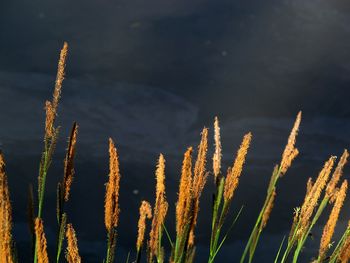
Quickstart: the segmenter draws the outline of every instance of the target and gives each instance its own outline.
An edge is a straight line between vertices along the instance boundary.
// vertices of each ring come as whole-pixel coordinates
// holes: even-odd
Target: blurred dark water
[[[302,203],[307,177],[316,175],[330,154],[339,155],[349,146],[350,125],[348,100],[350,92],[349,85],[350,4],[345,1],[224,1],[134,1],[37,1],[25,2],[16,0],[9,2],[0,2],[0,147],[6,156],[15,226],[15,236],[19,246],[21,262],[27,262],[29,255],[29,236],[26,224],[26,204],[28,183],[36,184],[42,141],[44,121],[43,102],[51,96],[59,50],[64,40],[69,41],[70,51],[58,121],[61,133],[56,155],[48,177],[44,215],[46,232],[51,244],[55,243],[56,226],[55,217],[55,196],[56,182],[61,181],[66,140],[73,121],[78,121],[79,127],[76,172],[71,198],[67,207],[69,218],[76,230],[83,259],[87,262],[100,262],[105,252],[105,234],[103,224],[104,185],[108,175],[108,137],[115,139],[120,155],[122,177],[121,184],[121,210],[117,254],[118,261],[125,260],[127,253],[134,248],[139,203],[144,199],[154,202],[154,171],[157,158],[160,152],[164,153],[167,163],[166,174],[167,194],[170,205],[167,224],[170,232],[174,233],[174,207],[183,151],[190,145],[196,147],[203,126],[209,127],[212,139],[212,120],[217,114],[221,121],[225,168],[231,164],[242,137],[248,131],[253,132],[253,141],[237,194],[231,210],[231,217],[245,204],[242,216],[218,258],[218,262],[236,262],[263,200],[273,165],[278,163],[296,114],[303,109],[303,119],[297,145],[301,153],[278,187],[278,200],[257,252],[257,262],[271,262],[284,235],[288,232],[292,218],[293,208]],[[197,262],[204,262],[207,257],[212,183],[211,177],[202,197],[197,233],[198,246]],[[309,243],[304,258],[306,262],[317,253],[319,233],[315,230],[315,240]],[[337,235],[341,232],[350,215],[348,201],[342,213]]]

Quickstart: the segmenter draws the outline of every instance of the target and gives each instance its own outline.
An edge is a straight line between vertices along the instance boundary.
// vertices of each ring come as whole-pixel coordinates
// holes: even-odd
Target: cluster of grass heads
[[[215,189],[213,194],[211,236],[208,246],[209,253],[208,263],[213,263],[232,228],[242,212],[243,207],[239,210],[234,218],[229,218],[229,210],[237,188],[252,138],[251,132],[244,136],[231,167],[227,167],[227,174],[222,174],[222,161],[219,119],[215,118],[214,125],[214,153],[212,159],[212,169],[207,170],[208,128],[203,129],[195,160],[193,156],[193,148],[189,147],[184,154],[176,206],[175,223],[176,235],[172,238],[168,232],[165,223],[169,205],[166,199],[165,174],[165,157],[160,153],[155,173],[156,182],[154,206],[145,200],[140,203],[138,229],[135,251],[135,260],[129,260],[129,255],[126,261],[140,263],[142,258],[149,263],[157,262],[186,263],[194,262],[196,249],[195,233],[201,194],[209,178],[213,178]],[[294,212],[290,233],[276,247],[276,254],[274,262],[297,262],[314,227],[328,206],[332,207],[321,238],[318,255],[311,259],[314,262],[348,262],[350,258],[350,221],[340,240],[332,241],[335,229],[346,195],[348,185],[347,180],[340,181],[349,155],[346,149],[337,164],[335,155],[329,158],[315,180],[308,179],[304,201]],[[59,129],[55,124],[64,75],[68,46],[65,42],[61,51],[52,101],[46,101],[46,115],[43,151],[40,163],[37,189],[38,195],[35,200],[32,186],[30,186],[28,202],[29,224],[32,236],[32,258],[28,260],[37,263],[49,263],[43,218],[43,206],[47,177],[57,141]],[[74,122],[70,135],[64,165],[62,181],[57,184],[57,237],[55,257],[51,256],[51,261],[62,262],[62,251],[65,250],[65,257],[68,263],[81,263],[78,247],[78,243],[74,229],[65,210],[65,205],[69,198],[74,175],[74,160],[79,126]],[[278,165],[274,168],[260,212],[248,238],[240,262],[252,262],[261,235],[268,222],[276,197],[278,182],[286,173],[298,153],[295,144],[301,120],[301,111],[297,117]],[[105,263],[116,263],[115,254],[117,239],[117,229],[120,215],[119,202],[120,175],[117,149],[112,139],[109,139],[109,173],[105,196],[105,222],[107,244],[105,258],[100,260]],[[9,263],[18,262],[16,246],[12,234],[11,204],[3,155],[0,153],[0,263]],[[163,242],[169,242],[171,250],[165,251]],[[150,224],[148,237],[146,237],[147,219]]]

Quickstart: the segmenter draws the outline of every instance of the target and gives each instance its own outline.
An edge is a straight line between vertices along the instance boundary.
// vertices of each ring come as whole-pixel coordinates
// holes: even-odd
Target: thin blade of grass
[[[172,248],[173,248],[173,241],[172,241],[169,233],[167,229],[163,223],[162,226],[166,234],[168,240]]]
[[[215,261],[214,260],[217,254],[221,248],[226,239],[227,239],[228,235],[237,221],[244,207],[245,206],[242,206],[237,214],[235,218],[231,224],[229,228],[219,245],[212,258],[209,262],[211,263]]]
[[[283,246],[286,236],[284,236],[281,243],[279,247],[279,249],[276,255],[274,263],[277,263],[278,261],[279,256]]]

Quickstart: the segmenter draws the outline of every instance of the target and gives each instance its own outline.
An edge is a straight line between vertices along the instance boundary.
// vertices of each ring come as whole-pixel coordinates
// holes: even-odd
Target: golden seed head
[[[158,245],[161,240],[159,240],[159,233],[161,233],[164,222],[168,209],[168,205],[167,200],[166,202],[164,197],[160,202],[159,202],[157,207],[154,207],[154,212],[153,216],[151,229],[150,234],[150,239],[148,244],[149,250],[149,256],[151,259],[154,255],[158,255]]]
[[[145,231],[146,227],[146,218],[149,219],[152,217],[152,209],[150,204],[146,201],[142,201],[141,205],[139,209],[139,213],[138,230],[138,235],[136,245],[137,250],[138,252],[141,248],[143,244]]]
[[[69,263],[81,263],[81,256],[80,258],[78,247],[76,235],[73,227],[72,224],[67,224],[66,236],[67,238],[67,249],[66,258],[68,262]]]
[[[162,229],[162,226],[164,222],[168,207],[166,200],[165,193],[165,162],[164,155],[160,154],[157,166],[156,173],[156,199],[154,209],[149,242],[148,241],[149,254],[149,258],[153,258],[153,256],[157,254],[158,250],[158,244],[159,234]]]
[[[288,169],[291,165],[292,162],[298,154],[299,153],[297,149],[295,148],[296,138],[298,134],[302,114],[300,110],[297,116],[296,120],[293,127],[288,139],[288,142],[286,146],[282,155],[282,159],[280,165],[281,175],[285,174]]]
[[[322,192],[326,185],[333,167],[336,158],[335,156],[331,156],[327,162],[325,164],[318,177],[312,187],[307,194],[304,200],[304,202],[301,208],[300,217],[301,223],[300,225],[303,230],[306,230],[309,224],[309,220],[311,217],[320,197]]]
[[[250,144],[252,137],[251,133],[247,133],[244,137],[236,156],[232,169],[229,169],[228,172],[224,187],[224,199],[225,201],[229,201],[233,199],[234,194],[239,182],[239,180],[243,167]]]
[[[6,262],[13,263],[12,252],[12,237],[11,233],[12,229],[12,210],[11,206],[8,186],[7,177],[5,171],[5,164],[3,156],[0,151],[0,258]]]
[[[219,121],[217,117],[215,117],[214,126],[214,133],[215,151],[213,157],[213,165],[214,181],[217,182],[219,174],[220,174],[221,168],[222,149],[221,144],[220,132]]]
[[[5,163],[4,158],[1,152],[0,153],[0,170],[3,170],[5,166]]]
[[[66,59],[68,51],[68,46],[66,42],[65,42],[63,47],[60,53],[60,57],[59,59],[56,80],[53,95],[52,101],[46,101],[45,106],[46,115],[45,126],[45,140],[50,139],[55,135],[55,131],[54,124],[57,113],[57,110],[60,97],[62,88],[62,84],[64,79],[65,71],[65,67]]]
[[[45,108],[46,113],[45,128],[45,138],[52,138],[54,134],[54,127],[55,113],[54,113],[52,105],[50,101],[46,101]]]
[[[203,128],[202,135],[200,143],[198,147],[198,153],[196,161],[194,170],[193,183],[193,197],[192,220],[190,228],[189,240],[188,245],[190,246],[194,244],[194,231],[197,221],[198,214],[199,210],[199,199],[204,187],[207,180],[208,174],[206,171],[206,157],[208,146],[208,128]]]
[[[261,226],[263,227],[261,228],[265,228],[269,219],[270,215],[274,205],[274,201],[276,196],[276,191],[273,191],[271,196],[269,200],[265,210],[263,214]]]
[[[310,176],[307,182],[306,195],[304,196],[307,196],[310,192],[312,188],[313,184],[312,179]]]
[[[78,125],[74,122],[73,126],[69,140],[69,142],[66,155],[64,162],[64,176],[63,183],[64,193],[64,197],[65,201],[68,201],[69,197],[69,195],[75,171],[74,170],[74,162],[76,147],[77,136],[78,130]]]
[[[117,227],[118,223],[119,215],[119,185],[120,179],[119,164],[117,151],[115,147],[112,139],[110,137],[109,142],[109,180],[106,185],[105,208],[105,226],[108,231],[113,227]]]
[[[346,165],[349,154],[347,150],[345,149],[339,161],[331,179],[327,186],[326,193],[329,198],[333,198],[331,197],[333,196],[337,185],[343,173],[344,166]]]
[[[313,182],[311,177],[309,177],[308,182],[307,180],[306,191],[303,204],[307,202],[307,200],[310,196],[311,191],[313,186]]]
[[[204,187],[206,182],[207,177],[206,168],[206,158],[208,147],[208,129],[204,128],[202,132],[202,137],[200,143],[198,147],[198,153],[194,169],[193,186],[194,198],[197,199],[199,198]]]
[[[331,242],[331,240],[333,236],[336,224],[338,220],[339,214],[342,207],[345,199],[348,186],[347,180],[345,180],[341,186],[340,190],[337,192],[335,202],[331,212],[328,220],[323,230],[323,234],[321,240],[319,252],[319,256],[322,260],[324,258]]]
[[[42,219],[38,218],[36,218],[35,221],[35,230],[36,238],[37,246],[36,244],[37,251],[37,255],[38,263],[48,263],[49,261],[47,251],[47,243],[44,231],[44,228]]]
[[[161,154],[160,154],[157,166],[156,173],[156,196],[158,199],[158,196],[166,194],[165,193],[165,160],[163,155]]]
[[[190,215],[192,195],[192,146],[185,152],[182,168],[182,172],[179,187],[178,200],[176,206],[176,228],[177,234],[181,235],[185,227],[190,220]]]
[[[57,108],[59,100],[61,94],[62,84],[65,76],[65,72],[66,60],[68,52],[68,45],[65,41],[62,49],[61,49],[57,72],[55,87],[53,95],[52,104],[53,111],[56,116],[57,112]]]

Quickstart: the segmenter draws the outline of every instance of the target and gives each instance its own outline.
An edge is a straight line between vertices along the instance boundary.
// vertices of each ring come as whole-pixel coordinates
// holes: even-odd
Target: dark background
[[[144,199],[154,202],[154,171],[158,153],[163,152],[167,161],[166,176],[168,199],[171,204],[167,221],[168,227],[173,234],[174,206],[183,153],[188,145],[197,146],[203,126],[209,127],[211,139],[213,118],[217,115],[221,121],[225,169],[231,164],[242,137],[248,131],[253,132],[253,140],[246,165],[231,211],[236,213],[241,205],[246,205],[241,218],[218,256],[218,262],[236,262],[262,203],[273,165],[278,162],[297,112],[303,109],[303,119],[297,145],[301,153],[286,176],[280,181],[275,208],[257,251],[256,262],[270,262],[276,252],[284,234],[288,233],[294,208],[302,203],[307,177],[315,177],[329,155],[340,155],[349,145],[350,123],[349,91],[350,77],[350,3],[345,0],[285,0],[273,1],[191,0],[141,1],[137,0],[33,1],[0,1],[0,147],[6,156],[15,227],[15,238],[20,248],[19,255],[23,262],[30,262],[29,241],[26,219],[27,186],[31,182],[36,183],[42,144],[44,121],[44,102],[51,97],[59,52],[64,40],[69,43],[70,49],[58,121],[62,128],[54,163],[48,176],[44,215],[45,228],[49,241],[53,246],[57,229],[55,221],[55,189],[57,181],[61,180],[66,142],[72,122],[78,121],[79,130],[75,180],[67,209],[69,218],[76,230],[84,262],[100,262],[105,253],[105,232],[103,222],[104,183],[108,180],[108,136],[114,139],[119,150],[122,176],[121,183],[121,214],[117,247],[117,261],[124,261],[129,250],[134,254],[139,204]],[[207,257],[212,183],[211,177],[202,197],[197,234],[198,247],[197,262],[205,262]],[[307,261],[317,253],[320,231],[314,231],[315,239],[308,243],[303,259]],[[350,215],[348,201],[342,212],[337,234],[341,233]]]

